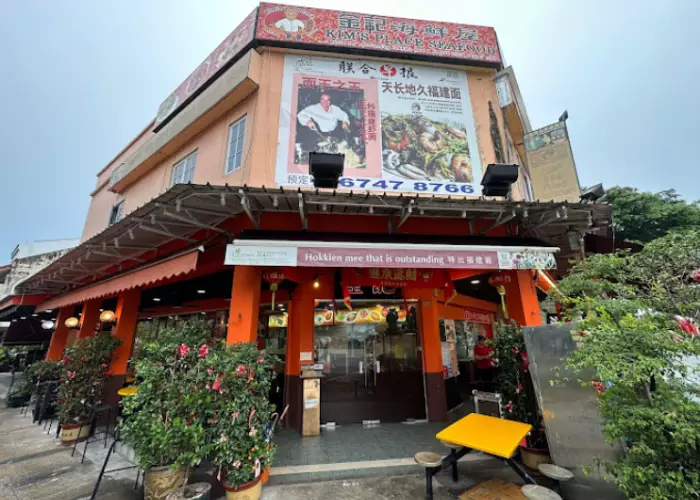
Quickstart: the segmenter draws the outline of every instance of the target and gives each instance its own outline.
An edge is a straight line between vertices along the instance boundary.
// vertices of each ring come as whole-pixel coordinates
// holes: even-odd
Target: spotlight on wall
[[[595,202],[597,200],[601,198],[605,195],[605,190],[601,182],[585,190],[580,196],[581,201]]]
[[[489,164],[483,177],[481,183],[483,187],[482,192],[483,196],[500,196],[505,197],[509,195],[511,186],[518,178],[519,165],[515,164]]]
[[[43,321],[41,325],[42,329],[47,330],[52,330],[50,329],[54,328],[55,324],[53,321],[47,320],[48,321]]]
[[[78,326],[79,324],[79,319],[75,317],[70,317],[64,321],[66,322],[64,323],[67,328],[74,328]]]
[[[477,285],[480,284],[481,281],[478,279],[474,279],[469,282],[473,285]]]
[[[202,289],[198,289],[197,292],[199,294],[205,294],[206,292],[206,290]]]
[[[344,154],[333,154],[314,152],[309,152],[309,172],[313,179],[314,187],[319,188],[324,188],[337,189],[339,180],[343,173],[345,156]]]
[[[319,278],[315,278],[313,283],[313,287],[316,289],[318,289],[320,287],[320,283],[318,279]]]
[[[116,317],[114,312],[110,310],[105,310],[100,314],[99,318],[102,323],[112,323],[116,321]]]

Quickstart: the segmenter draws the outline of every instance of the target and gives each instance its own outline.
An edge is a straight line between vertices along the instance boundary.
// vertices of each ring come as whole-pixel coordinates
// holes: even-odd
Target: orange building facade
[[[496,83],[506,77],[515,86],[512,70],[504,71],[494,29],[262,3],[254,10],[161,106],[155,119],[99,173],[79,246],[19,286],[20,293],[43,297],[35,311],[57,319],[47,358],[58,359],[71,340],[94,333],[103,309],[116,312],[112,332],[123,341],[112,362],[112,393],[125,383],[135,342],[157,336],[159,329],[196,317],[209,322],[214,335],[225,336],[228,342],[255,342],[279,356],[279,393],[270,397],[277,405],[290,405],[288,425],[299,428],[303,411],[300,375],[311,368],[321,375],[321,422],[354,423],[369,421],[440,420],[477,385],[472,351],[478,336],[493,336],[496,324],[509,318],[524,326],[542,323],[540,304],[553,269],[571,256],[570,236],[609,225],[609,211],[600,206],[533,201],[521,144],[530,127],[521,102],[502,109]],[[308,153],[314,151],[345,154],[345,169],[337,190],[315,190],[308,172]],[[519,176],[506,200],[480,197],[483,171],[492,163],[518,164]],[[64,322],[74,316],[82,321],[72,330]]]

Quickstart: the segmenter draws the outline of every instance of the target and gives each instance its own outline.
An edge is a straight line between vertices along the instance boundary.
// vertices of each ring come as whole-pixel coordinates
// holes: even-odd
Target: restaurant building
[[[300,427],[302,404],[300,375],[310,364],[322,372],[320,404],[321,422],[358,423],[365,421],[441,420],[464,397],[474,380],[473,347],[478,335],[492,336],[496,323],[509,317],[524,326],[542,323],[541,301],[560,267],[580,252],[572,242],[610,226],[610,208],[599,204],[533,200],[523,138],[531,130],[512,69],[505,68],[493,28],[261,3],[161,105],[155,118],[99,173],[80,245],[18,286],[22,295],[46,297],[36,308],[58,317],[47,358],[60,359],[68,338],[92,335],[103,309],[117,314],[112,332],[123,341],[112,361],[111,394],[125,382],[135,343],[156,336],[161,329],[196,317],[211,323],[212,335],[225,336],[228,342],[255,342],[278,355],[282,391],[271,399],[291,406],[287,425]],[[344,171],[337,190],[315,189],[307,167],[310,151],[345,154]],[[519,164],[519,175],[507,198],[480,197],[482,175],[491,163]],[[66,325],[67,318],[80,318],[73,330]]]

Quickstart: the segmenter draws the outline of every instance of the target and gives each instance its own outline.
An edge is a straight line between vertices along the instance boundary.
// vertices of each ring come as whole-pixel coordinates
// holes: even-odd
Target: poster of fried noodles
[[[283,186],[313,186],[308,169],[309,152],[339,153],[345,156],[344,173],[338,187],[362,191],[392,191],[431,194],[472,195],[479,193],[481,168],[471,107],[466,73],[457,70],[366,60],[321,58],[288,54],[285,58],[276,165],[276,184]]]

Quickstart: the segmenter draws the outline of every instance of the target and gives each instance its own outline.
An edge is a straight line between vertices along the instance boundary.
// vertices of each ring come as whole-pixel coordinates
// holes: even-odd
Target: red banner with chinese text
[[[262,40],[288,41],[294,43],[340,47],[429,56],[496,63],[501,62],[494,28],[445,22],[426,21],[384,16],[265,3],[261,3],[258,15],[256,38]]]

